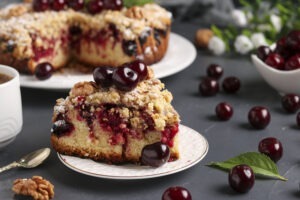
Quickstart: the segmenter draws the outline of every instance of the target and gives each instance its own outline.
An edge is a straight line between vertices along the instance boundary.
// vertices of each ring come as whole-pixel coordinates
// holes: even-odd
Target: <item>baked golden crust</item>
[[[160,60],[164,55],[167,49],[169,37],[171,21],[171,14],[156,4],[147,4],[141,7],[124,8],[120,11],[104,11],[99,14],[93,16],[85,13],[69,10],[57,12],[51,11],[47,11],[40,13],[32,12],[31,4],[26,3],[11,5],[10,7],[0,10],[0,63],[7,64],[18,69],[24,64],[24,59],[28,63],[20,71],[24,72],[28,71],[32,73],[38,63],[45,62],[49,62],[53,64],[55,69],[63,67],[70,59],[74,59],[91,67],[104,65],[119,66],[124,63],[137,59],[142,59],[147,64],[151,64]],[[74,26],[79,27],[82,35],[91,37],[92,43],[84,39],[80,41],[80,47],[74,48],[67,48],[70,44],[69,37],[69,29]],[[118,37],[116,38],[109,36],[104,45],[93,42],[99,31],[108,30],[112,23],[118,32]],[[129,54],[124,53],[122,41],[134,41],[136,45],[136,52]],[[146,41],[141,41],[140,37],[148,31],[150,31]],[[65,51],[65,55],[53,62],[53,56],[64,54]],[[42,51],[42,60],[38,54],[37,50]],[[44,55],[49,48],[52,52]],[[59,49],[63,45],[63,50]],[[4,58],[4,53],[7,58]]]

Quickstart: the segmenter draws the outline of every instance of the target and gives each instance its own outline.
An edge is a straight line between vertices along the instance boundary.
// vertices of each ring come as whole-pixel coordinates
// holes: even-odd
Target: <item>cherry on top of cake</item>
[[[83,0],[33,0],[32,4],[34,11],[38,12],[42,12],[48,10],[52,10],[59,11],[64,10],[67,8],[71,8],[77,11],[83,11],[85,10],[91,14],[95,14],[99,13],[103,10],[121,10],[123,7],[123,0],[91,0],[87,2]]]
[[[87,82],[80,82],[74,85],[70,92],[69,98],[86,97],[86,102],[89,104],[104,104],[108,103],[122,105],[139,109],[139,108],[144,107],[150,103],[154,103],[159,100],[169,103],[172,101],[172,94],[168,91],[164,89],[164,84],[159,80],[154,77],[153,70],[142,61],[137,60],[132,62],[123,64],[122,66],[116,67],[99,67],[94,70],[93,75],[95,81]]]

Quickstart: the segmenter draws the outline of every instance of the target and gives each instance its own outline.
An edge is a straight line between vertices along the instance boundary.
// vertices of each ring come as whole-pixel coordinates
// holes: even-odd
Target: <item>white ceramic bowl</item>
[[[275,89],[281,94],[293,93],[296,94],[300,95],[300,69],[287,71],[278,70],[271,67],[266,64],[255,55],[251,55],[252,61],[258,71],[267,83]]]

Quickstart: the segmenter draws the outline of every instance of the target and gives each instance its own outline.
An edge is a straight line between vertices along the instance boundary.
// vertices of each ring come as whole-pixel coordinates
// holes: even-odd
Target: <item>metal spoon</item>
[[[33,168],[39,165],[49,156],[50,152],[50,148],[43,148],[38,150],[37,150],[28,154],[23,157],[18,161],[15,161],[1,168],[0,169],[0,173],[7,170],[17,167],[29,168]]]

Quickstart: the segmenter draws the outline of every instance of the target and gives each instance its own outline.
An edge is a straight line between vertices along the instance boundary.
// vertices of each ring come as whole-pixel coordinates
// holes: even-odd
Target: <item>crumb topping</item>
[[[92,108],[99,107],[99,105],[110,104],[114,104],[123,108],[120,111],[123,117],[129,118],[130,113],[128,109],[137,111],[142,110],[149,114],[154,122],[155,129],[161,131],[164,129],[167,124],[174,124],[179,122],[179,116],[172,106],[171,102],[173,98],[171,93],[167,90],[165,88],[164,84],[159,80],[150,75],[146,80],[140,82],[136,88],[128,92],[121,91],[113,86],[109,88],[102,88],[97,86],[92,82],[81,82],[76,84],[71,90],[68,98],[64,99],[59,99],[54,109],[56,113],[54,117],[62,110],[64,111],[75,107],[81,103],[78,98],[84,97],[85,101],[84,103]],[[143,120],[139,117],[134,117],[130,119],[132,127],[141,128]],[[136,112],[133,116],[140,116]],[[60,108],[64,106],[64,109]]]
[[[15,4],[11,4],[2,9],[0,9],[0,20],[12,18],[10,17],[16,17],[24,14],[31,11],[31,5],[27,3],[26,4],[22,3],[17,3]]]
[[[84,33],[88,33],[96,27],[96,31],[106,28],[110,24],[115,24],[125,40],[134,40],[144,31],[149,29],[149,27],[165,30],[170,26],[171,20],[171,14],[163,8],[155,4],[147,4],[140,7],[124,8],[120,11],[116,11],[108,10],[96,15],[91,15],[86,13],[74,11],[70,9],[58,12],[54,11],[37,12],[33,12],[30,3],[22,3],[18,4],[14,4],[0,10],[0,48],[4,50],[9,39],[17,45],[13,53],[14,56],[18,55],[21,59],[31,57],[33,54],[31,46],[34,37],[38,36],[37,40],[34,41],[36,46],[43,46],[42,42],[37,41],[39,38],[48,39],[52,39],[59,38],[62,32],[67,31],[70,26],[75,25],[80,26],[83,32]]]

